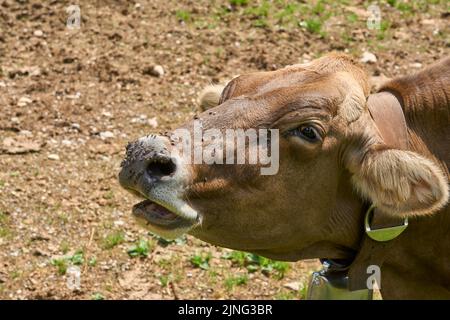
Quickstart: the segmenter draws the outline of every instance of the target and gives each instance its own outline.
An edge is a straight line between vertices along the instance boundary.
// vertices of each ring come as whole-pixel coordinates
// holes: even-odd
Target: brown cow
[[[331,54],[307,64],[289,66],[280,70],[242,75],[232,80],[220,94],[208,93],[208,101],[219,104],[198,117],[203,129],[271,128],[279,130],[279,169],[276,175],[262,175],[259,170],[262,164],[190,164],[173,152],[175,142],[169,137],[153,135],[141,138],[127,147],[127,154],[119,177],[121,185],[146,200],[135,206],[133,212],[149,229],[166,237],[175,237],[187,232],[212,244],[256,253],[271,258],[290,261],[313,258],[359,260],[358,256],[372,256],[371,250],[377,247],[380,258],[382,280],[381,291],[384,298],[450,298],[450,211],[447,205],[448,197],[450,129],[449,122],[450,88],[450,57],[415,75],[392,80],[380,89],[402,108],[401,117],[387,116],[375,108],[372,112],[381,114],[378,119],[368,109],[369,85],[365,74],[348,55]],[[377,207],[376,215],[396,221],[409,217],[409,228],[388,245],[371,244],[364,233],[364,217],[369,203]],[[403,127],[406,138],[402,145],[397,141]],[[193,131],[193,121],[183,127]],[[391,130],[390,138],[382,132]]]

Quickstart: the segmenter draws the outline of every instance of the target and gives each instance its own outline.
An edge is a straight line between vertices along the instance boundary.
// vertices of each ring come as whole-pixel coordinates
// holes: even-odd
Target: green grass
[[[65,254],[70,251],[70,246],[68,242],[64,241],[63,240],[60,244],[60,249],[63,254]]]
[[[327,11],[326,1],[318,1],[313,5],[304,5],[299,9],[301,13],[302,21],[300,21],[299,26],[307,31],[312,34],[316,34],[322,36],[320,37],[324,37],[327,35],[323,29],[325,22],[330,18],[332,14],[335,10],[330,9],[329,7]]]
[[[248,280],[248,276],[246,275],[242,275],[240,276],[231,276],[225,279],[224,282],[225,288],[229,291],[230,291],[236,286],[241,286],[247,284]]]
[[[11,173],[10,171],[10,176],[13,177],[18,177],[20,174],[20,172],[16,171],[12,171]]]
[[[9,216],[4,213],[0,211],[0,238],[9,238],[7,237],[11,236],[11,232],[10,228],[6,225],[9,221]]]
[[[186,243],[186,237],[184,236],[182,236],[173,240],[167,240],[157,235],[150,232],[149,231],[149,236],[150,236],[155,240],[157,241],[157,245],[161,246],[162,247],[166,247],[170,245],[185,245]]]
[[[10,277],[14,280],[19,279],[22,274],[22,272],[18,270],[14,270],[16,271],[12,271],[10,274]]]
[[[230,5],[235,6],[245,6],[249,4],[249,0],[229,0]]]
[[[307,296],[308,284],[304,283],[303,286],[301,286],[298,292],[298,295],[299,299],[304,299],[302,300],[306,299]]]
[[[10,232],[9,228],[5,227],[0,227],[0,238],[8,238],[11,234],[11,230]]]
[[[168,259],[161,259],[157,261],[157,264],[162,268],[169,268],[172,263],[172,260]]]
[[[407,14],[411,14],[414,10],[414,8],[412,4],[404,2],[397,2],[395,6],[395,8],[402,12],[402,13]]]
[[[91,267],[95,267],[97,265],[97,261],[96,257],[91,257],[88,261],[88,265]]]
[[[314,18],[310,18],[312,19],[307,19],[301,22],[300,21],[300,26],[304,28],[309,32],[311,33],[320,34],[322,30],[322,22],[320,19]]]
[[[103,300],[106,298],[100,293],[94,293],[91,297],[92,300]]]
[[[8,215],[7,216],[4,212],[0,211],[0,223],[6,223],[6,222],[8,219],[9,218]]]
[[[195,255],[191,257],[190,261],[194,267],[199,268],[204,270],[208,270],[210,266],[209,261],[210,263],[211,255],[210,253],[202,253],[200,254],[195,254]]]
[[[65,224],[67,224],[69,221],[69,215],[67,213],[61,212],[57,215],[58,220],[62,223]]]
[[[231,260],[233,264],[241,267],[245,267],[250,272],[254,272],[259,271],[266,275],[272,275],[281,280],[289,269],[289,264],[285,262],[277,261],[266,258],[255,254],[247,253],[239,251],[231,251],[233,252],[228,252],[221,257],[224,259]]]
[[[107,191],[103,196],[104,199],[109,200],[113,199],[114,197],[114,193],[111,189],[110,191]]]
[[[362,28],[364,19],[355,13],[348,13],[345,8],[354,4],[348,1],[335,2],[330,0],[302,1],[274,0],[260,0],[256,1],[244,0],[227,0],[228,5],[224,5],[219,3],[213,4],[211,9],[208,14],[193,13],[185,9],[180,9],[175,12],[177,20],[192,23],[197,29],[216,28],[223,24],[228,24],[238,19],[243,22],[251,23],[251,27],[270,28],[277,26],[282,26],[287,29],[292,30],[300,28],[309,33],[317,35],[323,38],[327,36],[325,25],[328,19],[333,15],[340,17],[347,23],[346,30],[358,27]],[[420,5],[410,4],[413,9],[409,8],[407,2],[394,1],[394,6],[401,12],[411,10],[415,10]],[[367,7],[370,3],[361,4],[361,7]],[[381,7],[387,5],[382,3]]]
[[[180,9],[181,10],[177,10],[175,13],[176,16],[179,21],[182,21],[186,23],[190,22],[192,19],[191,13],[188,11]]]
[[[297,299],[297,296],[295,292],[291,291],[282,291],[275,296],[275,300],[293,300]]]
[[[386,20],[382,20],[380,23],[380,28],[377,33],[377,36],[376,36],[378,40],[384,40],[386,36],[387,35],[391,25],[391,22],[390,22]]]
[[[170,276],[166,275],[163,275],[159,277],[159,280],[162,287],[167,287],[167,286],[170,281]]]
[[[430,11],[430,6],[441,5],[445,5],[446,1],[438,0],[417,0],[413,1],[397,0],[387,0],[386,3],[400,12],[402,16],[407,17],[413,17],[416,13],[420,12],[425,13]]]
[[[312,7],[312,10],[311,10],[313,14],[318,15],[323,14],[325,12],[325,8],[324,1],[320,0]]]
[[[346,20],[351,23],[355,23],[359,21],[358,15],[357,15],[354,13],[349,13],[348,15],[347,13]]]
[[[299,20],[298,19],[296,15],[299,11],[299,4],[293,3],[289,3],[280,10],[275,14],[275,18],[277,19],[279,24],[284,25],[291,23],[295,23]]]
[[[51,262],[51,264],[57,268],[58,274],[63,275],[65,275],[68,267],[68,262],[67,258],[63,257],[65,258],[52,259]]]
[[[84,254],[82,250],[78,250],[71,256],[65,256],[58,258],[53,259],[50,261],[51,265],[55,266],[57,269],[58,274],[62,275],[66,274],[68,267],[71,265],[81,266],[84,262]]]
[[[250,265],[246,268],[250,271],[256,271],[259,269],[262,273],[267,275],[274,274],[277,279],[282,279],[289,268],[289,264],[285,262],[276,261],[263,257],[254,254],[250,254],[249,258],[250,260]],[[249,267],[253,267],[250,270]]]
[[[240,251],[230,251],[232,252],[227,252],[223,255],[222,256],[223,259],[231,260],[234,265],[237,265],[242,267],[246,265],[248,260],[247,256],[248,258],[249,253],[247,253]]]
[[[245,10],[244,13],[248,15],[254,20],[252,24],[253,24],[254,27],[259,27],[263,28],[268,26],[269,24],[268,20],[270,9],[271,11],[271,4],[269,1],[265,0],[258,6],[253,6]]]
[[[255,6],[253,6],[245,10],[246,15],[247,14],[255,17],[258,18],[268,17],[269,16],[269,12],[271,8],[271,4],[269,1],[265,0],[259,5]]]
[[[124,233],[119,231],[118,232],[114,232],[109,234],[104,238],[103,243],[103,247],[106,249],[111,249],[124,242]]]
[[[77,250],[73,256],[69,257],[70,262],[74,265],[79,266],[83,264],[84,262],[84,254],[82,250]]]
[[[152,244],[146,239],[139,239],[134,245],[127,250],[128,255],[133,258],[137,257],[144,258],[148,256],[149,252],[152,248]]]

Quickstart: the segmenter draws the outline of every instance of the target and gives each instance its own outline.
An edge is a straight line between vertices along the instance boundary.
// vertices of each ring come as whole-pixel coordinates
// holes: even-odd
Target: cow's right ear
[[[367,152],[359,164],[353,167],[353,174],[352,181],[357,190],[366,198],[385,213],[403,217],[431,214],[435,212],[446,204],[449,196],[447,176],[438,166],[435,162],[414,152],[391,149],[375,149]]]
[[[218,105],[223,91],[225,87],[226,86],[218,85],[210,85],[203,89],[199,96],[200,107],[202,111],[204,111],[214,107]]]

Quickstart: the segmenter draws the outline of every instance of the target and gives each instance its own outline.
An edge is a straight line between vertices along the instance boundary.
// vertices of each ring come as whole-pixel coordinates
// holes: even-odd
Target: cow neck
[[[379,134],[387,146],[394,149],[406,150],[408,146],[407,129],[406,122],[401,103],[401,99],[393,93],[387,91],[383,91],[369,96],[367,102],[369,113],[375,124]],[[373,239],[365,232],[358,252],[355,258],[351,263],[348,270],[349,284],[349,290],[354,290],[367,289],[368,267],[371,265],[375,265],[381,268],[389,250],[398,240],[397,236],[387,241],[378,241]],[[375,207],[371,207],[372,220],[370,223],[371,228],[379,230],[382,229],[387,230],[393,226],[400,226],[406,222],[383,213]],[[363,214],[370,214],[368,212]]]

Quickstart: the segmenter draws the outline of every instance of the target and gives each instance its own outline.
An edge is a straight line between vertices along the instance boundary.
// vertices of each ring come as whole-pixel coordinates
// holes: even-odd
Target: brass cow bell
[[[322,270],[313,273],[311,277],[307,292],[307,300],[373,300],[373,290],[366,289],[351,291],[348,288],[348,277],[345,272],[332,270],[332,268],[329,261],[324,261]]]

